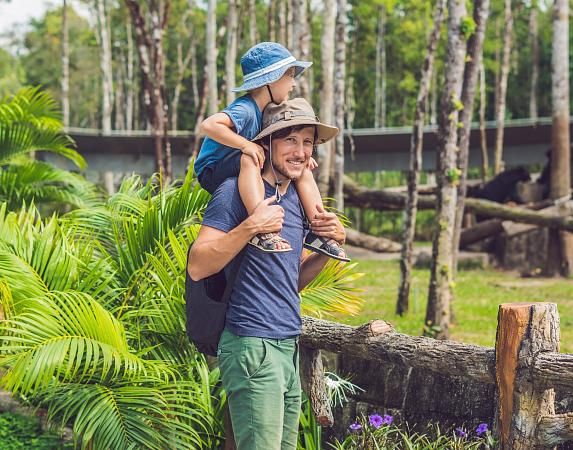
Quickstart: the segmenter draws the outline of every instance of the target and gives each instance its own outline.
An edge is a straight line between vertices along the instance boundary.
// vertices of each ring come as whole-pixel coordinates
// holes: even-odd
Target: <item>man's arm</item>
[[[200,126],[200,133],[206,135],[210,138],[219,143],[229,147],[238,149],[245,154],[251,157],[257,166],[262,168],[264,161],[264,151],[261,146],[250,141],[236,133],[234,129],[234,125],[230,117],[225,112],[219,112],[205,119]]]
[[[311,229],[315,234],[333,239],[343,245],[346,236],[344,228],[337,216],[333,213],[324,211],[325,210],[319,207],[319,213],[311,223]],[[321,272],[329,258],[321,254],[313,253],[302,259],[300,270],[298,288],[300,292],[303,289]]]
[[[251,216],[250,216],[229,232],[225,232],[208,226],[202,226],[198,235],[192,247],[187,268],[189,274],[193,280],[200,280],[216,273],[223,269],[241,250],[254,235],[261,233],[279,232],[282,228],[284,217],[284,209],[277,205],[270,205],[275,201],[275,197],[269,197],[259,204]]]

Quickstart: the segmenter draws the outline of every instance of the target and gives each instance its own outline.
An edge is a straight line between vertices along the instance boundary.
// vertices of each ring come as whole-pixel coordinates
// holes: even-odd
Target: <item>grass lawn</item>
[[[483,270],[460,270],[456,281],[454,310],[455,322],[451,326],[451,339],[462,342],[494,347],[498,307],[500,303],[521,302],[537,302],[544,301],[557,303],[560,316],[561,342],[561,352],[573,354],[573,279],[560,279],[520,278],[514,274],[491,269]],[[338,322],[354,325],[358,325],[372,319],[380,318],[388,321],[394,325],[397,331],[412,335],[421,335],[424,321],[429,277],[429,270],[414,270],[409,313],[403,317],[396,316],[395,311],[399,273],[398,261],[359,260],[357,269],[366,275],[355,283],[365,291],[361,294],[365,301],[361,314],[353,317],[337,317]]]

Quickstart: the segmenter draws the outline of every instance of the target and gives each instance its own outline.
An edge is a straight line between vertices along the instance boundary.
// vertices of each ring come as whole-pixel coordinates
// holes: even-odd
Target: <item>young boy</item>
[[[226,178],[238,175],[238,182],[241,199],[250,215],[256,207],[264,198],[264,186],[261,176],[264,160],[264,152],[262,146],[250,141],[260,132],[262,125],[262,113],[269,103],[279,104],[288,99],[290,93],[296,85],[295,78],[311,65],[311,62],[297,61],[286,48],[277,43],[263,42],[250,49],[240,58],[244,81],[240,87],[232,89],[236,92],[247,91],[247,94],[235,100],[222,111],[205,119],[201,125],[201,133],[206,136],[195,164],[195,171],[202,187],[212,194]],[[311,221],[322,208],[322,200],[310,169],[317,167],[313,159],[311,165],[295,183],[306,215]],[[320,237],[310,232],[305,240],[305,247],[342,261],[348,261],[344,251],[336,241]],[[248,243],[265,252],[282,252],[291,251],[290,243],[275,232],[256,236]]]

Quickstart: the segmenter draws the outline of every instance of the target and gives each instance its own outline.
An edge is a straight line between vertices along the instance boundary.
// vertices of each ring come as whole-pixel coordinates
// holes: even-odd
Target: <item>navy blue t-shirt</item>
[[[237,134],[251,141],[260,132],[262,124],[262,113],[250,93],[238,98],[222,111],[229,116],[233,124]],[[205,168],[213,164],[222,159],[232,151],[237,151],[237,149],[225,146],[206,136],[203,142],[197,159],[194,166],[195,172],[199,177]]]
[[[306,233],[301,206],[295,186],[291,183],[279,204],[285,211],[285,217],[281,235],[290,242],[293,250],[289,252],[277,253],[266,253],[248,244],[230,299],[225,326],[236,335],[280,339],[298,336],[301,331],[300,300],[298,286],[303,239]],[[204,215],[202,224],[228,233],[247,218],[247,213],[239,195],[237,178],[228,178],[216,189]],[[265,197],[273,196],[275,191],[273,187],[265,182]]]

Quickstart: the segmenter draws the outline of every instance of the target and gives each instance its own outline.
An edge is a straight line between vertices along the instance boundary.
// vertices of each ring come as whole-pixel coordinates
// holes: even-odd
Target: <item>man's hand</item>
[[[317,235],[333,239],[341,245],[343,245],[345,241],[346,235],[344,228],[335,213],[325,211],[321,205],[317,205],[318,214],[311,221],[310,228]]]
[[[265,158],[264,151],[263,147],[253,142],[249,141],[245,141],[246,143],[241,146],[240,150],[246,155],[250,156],[253,160],[255,164],[262,169],[264,164]]]
[[[258,204],[253,213],[249,218],[256,231],[256,234],[265,233],[274,233],[279,232],[282,228],[284,220],[284,210],[281,206],[271,204],[276,201],[275,197],[269,197]]]

